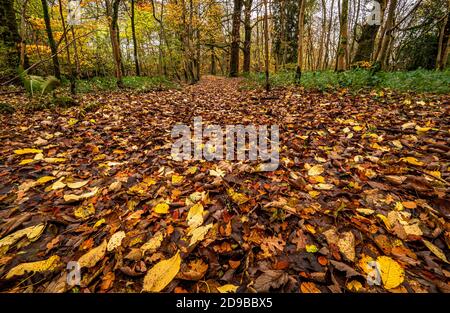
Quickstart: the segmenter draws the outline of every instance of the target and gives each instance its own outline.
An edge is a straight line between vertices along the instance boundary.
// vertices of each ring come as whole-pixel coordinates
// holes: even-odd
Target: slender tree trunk
[[[341,12],[340,17],[340,31],[338,51],[337,67],[337,71],[345,71],[347,68],[348,44],[348,0],[342,0]]]
[[[52,55],[54,74],[56,78],[61,79],[60,64],[59,65],[58,53],[56,44],[54,40],[53,34],[51,26],[49,13],[48,8],[47,0],[41,0],[42,5],[43,9],[43,13],[46,29],[48,40]]]
[[[330,10],[330,19],[328,27],[327,36],[325,47],[324,60],[323,69],[325,70],[328,68],[329,62],[330,40],[331,42],[331,30],[333,22],[334,4],[334,0],[332,0]]]
[[[245,0],[244,3],[245,7],[244,12],[244,41],[243,54],[244,58],[243,65],[243,72],[247,73],[250,72],[251,62],[251,35],[252,31],[251,22],[251,12],[252,4],[253,0]]]
[[[234,0],[234,7],[232,20],[232,32],[231,36],[232,36],[230,55],[230,77],[237,77],[239,74],[239,55],[240,33],[241,14],[242,6],[242,0]]]
[[[390,2],[388,14],[384,30],[384,34],[382,37],[381,44],[378,56],[377,57],[377,62],[379,62],[382,68],[386,68],[388,56],[388,49],[390,42],[392,38],[392,29],[394,21],[395,13],[398,1],[399,0],[391,0]]]
[[[117,81],[117,85],[119,88],[123,88],[123,68],[121,55],[120,50],[119,34],[118,23],[118,12],[119,8],[120,0],[112,0],[113,2],[111,4],[110,0],[106,0],[106,6],[107,14],[109,18],[109,26],[110,36],[112,47],[113,56],[115,65],[115,76]]]
[[[326,25],[327,13],[326,2],[327,1],[323,0],[321,1],[322,7],[322,27],[319,44],[319,48],[317,61],[316,68],[319,70],[321,70],[323,66],[323,60],[324,50],[326,31]]]
[[[297,66],[295,79],[297,83],[300,83],[302,74],[303,60],[303,46],[304,28],[305,6],[305,4],[306,0],[299,0],[299,7],[298,28],[298,37],[297,58]]]
[[[140,76],[141,74],[138,56],[138,51],[136,35],[135,24],[135,0],[131,0],[131,25],[132,33],[133,49],[133,53],[135,64],[135,68],[136,76]]]
[[[73,69],[70,54],[70,47],[69,49],[70,44],[67,37],[67,33],[66,26],[63,13],[62,0],[58,0],[59,10],[61,20],[63,29],[63,37],[66,44],[66,53],[69,70],[70,89],[71,93],[71,94],[75,95],[76,93],[76,83]]]
[[[268,21],[268,9],[267,0],[264,0],[264,42],[265,62],[265,88],[267,92],[270,90],[269,73],[269,35],[268,26],[269,28]]]
[[[23,0],[22,5],[21,3],[21,8],[20,17],[21,15],[20,24],[20,39],[21,37],[20,46],[20,66],[24,69],[29,67],[28,60],[26,53],[26,9],[28,2],[28,0]]]

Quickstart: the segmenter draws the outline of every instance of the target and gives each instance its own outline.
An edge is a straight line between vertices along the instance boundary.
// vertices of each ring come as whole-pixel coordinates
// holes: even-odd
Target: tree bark
[[[389,9],[387,18],[384,30],[384,33],[381,40],[381,44],[380,48],[379,53],[376,60],[380,63],[380,64],[383,69],[386,68],[388,57],[388,48],[392,38],[392,29],[394,21],[395,13],[398,1],[399,0],[391,0],[389,7]]]
[[[252,31],[251,20],[251,11],[253,0],[245,0],[244,3],[245,7],[244,12],[244,41],[243,54],[244,58],[243,65],[243,72],[247,73],[250,72],[251,62],[251,35]]]
[[[135,0],[131,0],[131,27],[132,33],[133,49],[133,53],[135,64],[135,68],[136,76],[140,76],[141,74],[138,56],[138,51],[136,35],[135,24]]]
[[[443,23],[443,25],[440,36],[439,42],[438,57],[437,55],[436,68],[438,70],[444,70],[447,64],[450,47],[450,0],[448,6],[449,10],[445,19]]]
[[[113,2],[111,4],[110,0],[106,0],[106,7],[109,24],[110,38],[112,46],[112,49],[115,67],[115,76],[117,81],[117,85],[119,88],[123,88],[123,74],[122,70],[123,68],[120,50],[119,34],[118,23],[118,15],[120,0],[112,0]]]
[[[58,53],[56,44],[54,40],[53,34],[51,26],[49,13],[48,8],[47,0],[41,0],[43,11],[44,21],[45,23],[48,40],[52,55],[53,68],[55,77],[61,80],[60,63],[59,65]]]
[[[239,74],[239,55],[240,33],[240,24],[241,20],[242,0],[234,0],[234,6],[232,20],[232,37],[230,55],[230,77],[237,77]]]
[[[76,95],[76,84],[75,77],[72,65],[70,54],[70,50],[69,48],[70,44],[68,40],[67,35],[66,26],[63,13],[62,2],[63,1],[59,0],[58,3],[59,7],[59,11],[63,29],[63,34],[64,40],[66,44],[66,51],[67,59],[69,70],[70,90],[72,95]]]
[[[299,7],[298,28],[298,38],[297,59],[297,66],[295,79],[297,83],[300,83],[302,74],[303,60],[303,46],[304,28],[305,6],[305,4],[306,0],[299,0]]]
[[[326,69],[328,68],[329,62],[329,56],[331,37],[331,29],[333,22],[334,10],[334,6],[335,0],[332,0],[330,10],[330,19],[328,27],[327,36],[325,47],[324,62],[323,68]]]
[[[269,42],[268,21],[268,17],[267,0],[264,0],[264,41],[265,61],[265,88],[267,92],[270,90],[269,75]]]
[[[342,0],[342,5],[340,17],[340,31],[338,51],[337,67],[337,71],[344,71],[347,69],[348,49],[348,0]]]

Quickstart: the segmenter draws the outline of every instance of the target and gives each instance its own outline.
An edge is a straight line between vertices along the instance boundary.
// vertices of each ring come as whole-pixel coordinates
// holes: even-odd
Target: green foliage
[[[318,72],[303,72],[302,77],[301,85],[307,89],[312,89],[324,91],[333,90],[341,88],[348,88],[355,91],[368,88],[373,89],[380,89],[385,88],[402,91],[445,93],[450,93],[450,69],[442,72],[423,70],[424,69],[408,72],[380,72],[373,74],[370,70],[358,69],[353,70],[340,73],[330,71]],[[270,82],[273,87],[281,87],[294,85],[295,79],[295,71],[283,71],[271,75]],[[243,88],[252,88],[264,86],[264,73],[252,73],[245,76],[246,82]]]
[[[19,75],[22,82],[25,88],[30,95],[33,96],[38,93],[42,96],[50,93],[60,85],[60,81],[54,76],[49,76],[45,78],[40,76],[32,75],[28,75],[23,69],[19,68]]]
[[[153,77],[141,77],[132,76],[128,77],[124,77],[123,81],[125,88],[127,88],[142,92],[150,91],[155,90],[162,90],[170,88],[175,88],[176,84],[164,77],[159,76]],[[109,91],[118,90],[116,80],[114,77],[97,77],[87,80],[77,80],[77,91],[81,93],[85,93],[103,91]]]

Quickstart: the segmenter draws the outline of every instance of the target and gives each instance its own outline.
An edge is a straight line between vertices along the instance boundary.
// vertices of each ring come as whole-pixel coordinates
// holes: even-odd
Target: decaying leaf
[[[105,256],[107,246],[107,242],[105,239],[100,245],[95,248],[94,248],[79,258],[78,262],[80,267],[81,268],[85,267],[90,268],[94,266]]]
[[[181,261],[180,253],[178,251],[174,256],[168,259],[161,261],[151,268],[147,273],[144,279],[143,287],[142,291],[149,292],[158,292],[164,289],[175,277],[178,273],[180,269]]]
[[[27,263],[23,263],[18,265],[10,270],[6,275],[6,279],[9,279],[15,276],[21,276],[27,273],[40,272],[48,271],[52,271],[56,269],[60,266],[60,257],[56,255],[45,260]]]
[[[124,231],[120,231],[113,234],[108,242],[107,247],[107,251],[112,251],[118,247],[120,247],[123,239],[127,236],[126,235]]]

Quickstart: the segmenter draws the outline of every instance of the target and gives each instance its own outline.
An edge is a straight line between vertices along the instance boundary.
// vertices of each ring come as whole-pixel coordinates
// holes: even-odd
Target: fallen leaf
[[[11,269],[6,276],[6,279],[9,279],[15,276],[21,276],[29,272],[37,272],[52,271],[56,269],[61,265],[59,256],[55,255],[56,256],[52,256],[45,260],[20,264]]]
[[[107,242],[105,239],[100,245],[95,248],[94,248],[82,256],[80,258],[78,261],[80,268],[85,267],[90,268],[94,266],[105,256],[107,246]]]
[[[143,291],[148,292],[159,292],[165,288],[175,277],[178,273],[180,269],[181,261],[179,250],[174,256],[168,259],[161,261],[154,266],[149,270],[144,278],[143,287]]]

